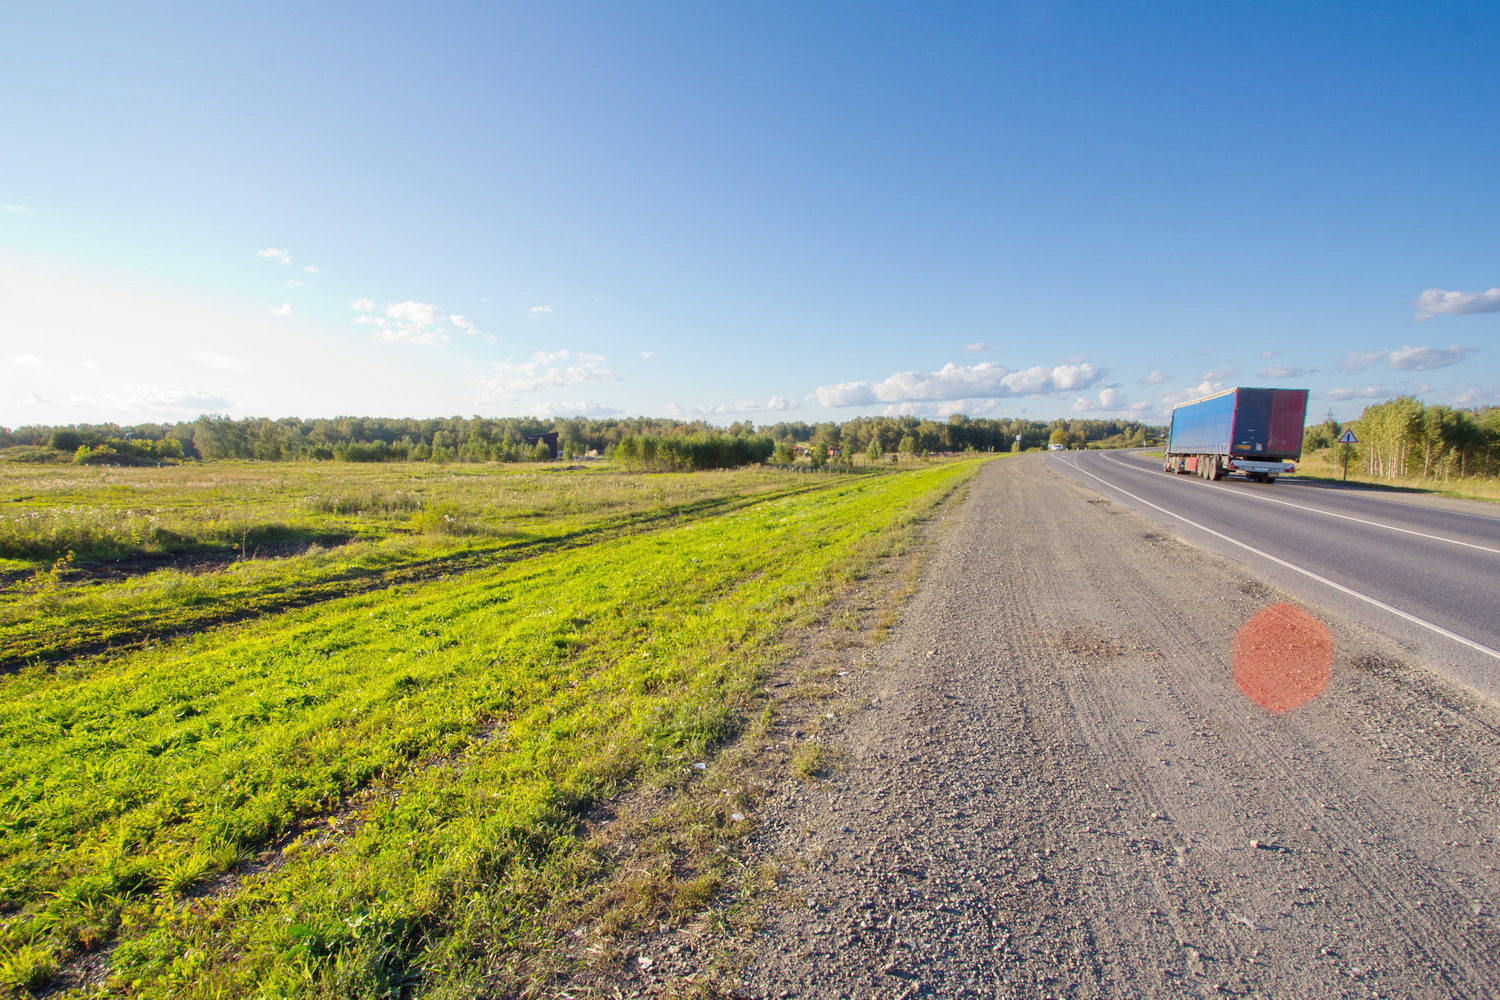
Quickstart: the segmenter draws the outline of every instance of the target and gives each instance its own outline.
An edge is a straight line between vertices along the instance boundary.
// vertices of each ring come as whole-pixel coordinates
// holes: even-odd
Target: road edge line
[[[1491,554],[1500,555],[1500,549],[1475,544],[1381,523],[1291,502],[1250,492],[1225,490],[1236,495],[1287,506],[1383,529],[1406,534],[1430,540],[1466,547]],[[1226,488],[1206,483],[1219,491]]]
[[[1242,542],[1142,498],[1081,468],[1075,459],[1071,465],[1075,470],[1120,493],[1180,521],[1283,567],[1291,570],[1421,627],[1500,661],[1500,651],[1400,609]]]

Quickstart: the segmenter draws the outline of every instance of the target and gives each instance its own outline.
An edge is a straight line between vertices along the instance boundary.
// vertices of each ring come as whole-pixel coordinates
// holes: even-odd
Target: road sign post
[[[1343,457],[1343,481],[1347,483],[1347,475],[1349,455],[1349,448],[1351,444],[1357,443],[1357,438],[1351,429],[1346,429],[1337,440],[1344,446]]]

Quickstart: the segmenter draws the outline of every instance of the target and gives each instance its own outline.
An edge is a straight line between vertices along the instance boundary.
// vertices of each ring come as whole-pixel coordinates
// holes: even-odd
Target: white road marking
[[[1244,496],[1273,504],[1280,504],[1284,507],[1294,507],[1330,517],[1340,517],[1344,520],[1351,520],[1358,525],[1369,525],[1373,528],[1384,528],[1388,531],[1399,531],[1404,535],[1415,535],[1419,538],[1425,538],[1429,541],[1445,541],[1452,546],[1461,546],[1500,557],[1500,549],[1493,549],[1489,546],[1478,546],[1470,541],[1459,541],[1455,538],[1446,538],[1441,535],[1431,535],[1424,531],[1413,531],[1409,528],[1398,528],[1394,525],[1383,525],[1377,520],[1366,520],[1362,517],[1354,517],[1349,514],[1336,514],[1332,511],[1286,501],[1246,490],[1228,490],[1238,496]],[[1217,486],[1205,480],[1205,486],[1212,486],[1218,490],[1230,489],[1225,486]],[[1119,459],[1106,459],[1106,462],[1119,462]],[[1073,468],[1083,471],[1075,462]]]
[[[1371,605],[1500,661],[1500,651],[1400,609],[1249,545],[1142,498],[1081,468],[1076,459],[1071,463],[1075,470],[1126,496],[1231,544]]]

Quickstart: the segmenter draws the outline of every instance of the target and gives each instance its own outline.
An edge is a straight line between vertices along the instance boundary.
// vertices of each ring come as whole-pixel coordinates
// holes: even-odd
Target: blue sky
[[[842,420],[869,413],[1161,417],[1172,402],[1237,384],[1309,387],[1314,415],[1356,416],[1367,403],[1405,392],[1461,406],[1500,404],[1500,134],[1493,109],[1500,94],[1500,3],[804,3],[302,4],[46,3],[9,11],[0,74],[0,424],[175,420],[215,411],[237,416],[660,415],[727,421]]]

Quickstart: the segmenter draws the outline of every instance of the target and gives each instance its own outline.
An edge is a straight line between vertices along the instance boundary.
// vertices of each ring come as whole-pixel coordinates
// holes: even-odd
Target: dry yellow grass
[[[1367,475],[1357,461],[1351,461],[1348,473],[1348,482],[1491,502],[1500,502],[1500,479],[1488,477],[1471,477],[1451,480],[1412,478],[1389,479]],[[1338,481],[1343,479],[1342,457],[1335,452],[1331,455],[1321,454],[1306,456],[1298,463],[1298,474],[1303,477]]]

